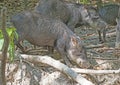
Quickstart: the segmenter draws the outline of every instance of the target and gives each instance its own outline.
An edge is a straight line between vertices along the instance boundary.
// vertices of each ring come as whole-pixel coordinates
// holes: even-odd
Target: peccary
[[[70,65],[69,64],[69,60],[74,62],[81,67],[88,67],[89,65],[87,59],[86,51],[82,43],[81,39],[68,28],[65,24],[60,21],[55,19],[49,18],[40,14],[40,13],[25,11],[27,12],[23,12],[16,15],[11,18],[11,21],[15,27],[17,32],[19,36],[18,40],[15,40],[15,44],[20,48],[23,50],[24,50],[22,46],[20,45],[20,41],[26,40],[30,42],[32,44],[38,46],[51,46],[55,48],[61,55],[64,60],[65,60],[66,64]]]
[[[92,27],[95,27],[95,23],[93,23],[93,18],[89,15],[88,10],[87,10],[85,5],[81,4],[73,3],[75,4],[71,3],[66,3],[67,7],[69,10],[71,15],[69,20],[67,24],[68,26],[69,27],[74,28],[82,25],[86,25],[86,24]]]
[[[52,18],[59,19],[63,22],[73,31],[75,30],[73,29],[77,26],[79,26],[78,24],[88,23],[90,26],[94,27],[94,24],[92,20],[87,11],[87,10],[84,5],[81,4],[69,3],[59,0],[40,0],[35,8],[35,12],[36,10],[37,12],[42,14],[46,16],[48,16]]]
[[[98,33],[99,37],[99,41],[102,43],[106,41],[106,29],[108,28],[108,24],[99,16],[98,11],[95,7],[90,6],[86,6],[87,9],[89,14],[91,17],[93,21],[94,24],[95,22],[96,29]],[[102,35],[101,36],[101,34],[102,34]],[[103,36],[103,37],[102,38],[102,36]]]
[[[102,43],[106,42],[106,31],[108,28],[108,24],[102,20],[100,19],[98,20],[97,21],[97,29],[99,37],[99,41]],[[103,39],[102,37],[103,35]],[[102,35],[101,36],[101,34],[102,34]]]
[[[37,4],[36,8],[35,6],[35,11],[37,11],[37,12],[49,17],[62,20],[64,23],[67,23],[69,19],[70,15],[71,16],[66,4],[62,1],[60,0],[40,0]]]

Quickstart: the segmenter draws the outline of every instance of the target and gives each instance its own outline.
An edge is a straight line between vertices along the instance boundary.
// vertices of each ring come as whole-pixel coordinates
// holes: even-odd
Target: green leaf
[[[80,0],[80,3],[85,4],[91,3],[90,2],[90,0]]]
[[[15,56],[15,53],[14,55],[15,51],[15,46],[13,42],[10,42],[9,49],[10,61],[13,61]]]
[[[6,28],[7,34],[8,32],[10,42],[9,45],[8,51],[10,56],[10,60],[13,61],[15,56],[14,52],[15,54],[15,51],[14,38],[18,39],[18,35],[15,28]],[[0,32],[0,49],[2,49],[2,48],[4,41],[1,29]]]

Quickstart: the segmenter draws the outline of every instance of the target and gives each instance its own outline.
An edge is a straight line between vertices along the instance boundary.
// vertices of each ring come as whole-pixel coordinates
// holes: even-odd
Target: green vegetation
[[[79,2],[83,4],[87,4],[90,3],[90,0],[79,0]]]
[[[10,41],[8,50],[9,52],[11,62],[12,60],[13,62],[14,57],[15,47],[14,42],[14,38],[18,39],[18,36],[16,32],[16,29],[12,27],[13,28],[6,28],[6,30],[9,36]],[[3,40],[3,35],[1,29],[0,32],[0,49],[2,49],[4,38]]]

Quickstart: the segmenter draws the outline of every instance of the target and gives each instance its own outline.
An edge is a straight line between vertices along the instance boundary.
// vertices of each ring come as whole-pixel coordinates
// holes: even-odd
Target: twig
[[[120,62],[120,59],[116,60],[112,60],[106,61],[102,63],[96,65],[93,67],[96,67],[106,63],[116,62]]]
[[[120,68],[117,70],[95,70],[85,69],[73,68],[72,68],[75,72],[80,73],[93,74],[116,74],[120,73]]]
[[[102,44],[99,44],[95,45],[91,45],[85,47],[88,49],[97,48],[104,47],[104,45]]]

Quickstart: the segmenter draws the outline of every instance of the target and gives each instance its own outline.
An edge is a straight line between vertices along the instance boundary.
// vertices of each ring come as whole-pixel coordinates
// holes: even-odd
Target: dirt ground
[[[35,64],[19,59],[21,60],[16,60],[12,63],[7,63],[6,74],[7,72],[7,85],[78,85],[78,84],[65,75],[61,73],[52,67],[48,66],[44,66],[39,64]],[[107,32],[107,41],[101,45],[98,38],[98,35],[96,29],[85,27],[84,26],[76,29],[75,32],[80,36],[84,43],[87,49],[87,55],[94,69],[102,70],[106,69],[107,70],[116,70],[120,68],[120,51],[114,49],[115,45],[115,29],[113,28],[108,29]],[[92,75],[92,79],[89,75],[83,74],[81,75],[86,78],[92,82],[96,85],[120,85],[120,74],[96,74]],[[29,53],[30,54],[38,55],[36,54],[43,55],[47,55],[52,56],[56,59],[59,59],[59,54],[56,53],[56,52],[53,54],[48,54],[48,53],[45,49],[41,49],[39,46],[39,50],[31,50]],[[30,46],[31,49],[32,47],[34,47],[27,43],[28,44],[24,43],[26,46]],[[95,47],[91,47],[91,45],[94,45]],[[100,46],[98,46],[99,44]],[[97,45],[98,47],[96,47]],[[38,49],[38,47],[36,48]],[[88,47],[90,48],[87,48]]]

